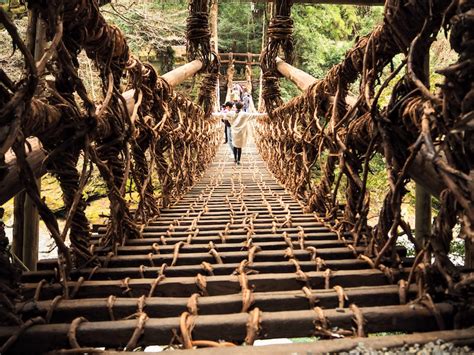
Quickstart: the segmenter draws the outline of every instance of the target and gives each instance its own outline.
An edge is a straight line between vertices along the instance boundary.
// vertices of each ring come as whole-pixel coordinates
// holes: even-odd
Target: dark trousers
[[[240,162],[242,152],[242,148],[233,147],[234,158],[236,162]]]
[[[225,138],[225,143],[229,142],[228,141],[228,135],[227,128],[228,127],[224,126]]]

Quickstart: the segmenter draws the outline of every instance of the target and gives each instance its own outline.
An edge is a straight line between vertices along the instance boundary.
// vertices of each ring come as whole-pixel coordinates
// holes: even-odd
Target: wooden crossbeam
[[[260,53],[237,53],[231,52],[233,53],[220,53],[218,54],[222,57],[226,57],[226,58],[230,56],[235,57],[254,57],[258,58],[260,55]]]
[[[250,62],[243,60],[235,60],[231,62],[234,64],[239,64],[255,66],[259,66],[261,64],[258,62]],[[231,61],[229,60],[221,60],[221,64],[227,64]]]

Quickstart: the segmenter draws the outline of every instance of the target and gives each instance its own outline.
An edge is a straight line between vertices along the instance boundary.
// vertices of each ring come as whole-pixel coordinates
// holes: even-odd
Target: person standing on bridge
[[[240,165],[241,156],[242,152],[242,148],[246,145],[250,128],[250,120],[258,117],[266,115],[262,113],[251,113],[242,111],[243,105],[241,102],[235,104],[236,110],[224,114],[220,113],[215,113],[212,115],[221,117],[224,116],[229,122],[231,126],[231,133],[233,148],[234,160],[236,164]]]
[[[229,141],[229,144],[232,150],[231,126],[228,120],[224,118],[222,118],[222,122],[224,123],[224,127],[225,139],[224,144],[228,143]],[[234,105],[230,102],[226,102],[222,107],[221,113],[227,113],[231,111],[233,106]]]
[[[249,112],[251,109],[251,96],[246,87],[244,87],[243,90],[243,96],[242,100],[243,104],[243,111],[245,112]]]

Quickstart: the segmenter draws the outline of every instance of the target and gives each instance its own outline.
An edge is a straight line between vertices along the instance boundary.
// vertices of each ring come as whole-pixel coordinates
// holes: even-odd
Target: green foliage
[[[376,23],[380,21],[382,12],[381,8],[329,5],[318,5],[314,6],[294,5],[292,12],[295,26],[294,35],[296,44],[297,66],[318,78],[322,78],[331,67],[341,61],[348,49],[352,47],[354,38],[369,33]]]
[[[167,0],[154,0],[151,4],[151,8],[155,10],[162,11],[172,11],[178,9],[178,10],[187,9],[188,5],[188,0],[175,0],[171,1]]]
[[[384,196],[388,191],[387,176],[385,168],[385,162],[381,154],[376,153],[369,163],[369,173],[367,179],[367,189],[370,193],[371,203],[377,206],[382,204]]]
[[[114,4],[112,3],[101,8],[102,13],[108,22],[117,25],[125,34],[127,38],[127,42],[132,52],[141,57],[151,57],[164,56],[168,57],[172,56],[170,49],[170,45],[184,45],[185,41],[185,29],[186,17],[188,13],[185,0],[168,3],[159,1],[138,4],[129,0],[125,0]]]
[[[299,90],[292,82],[285,78],[281,78],[280,80],[280,84],[281,96],[282,98],[285,102],[289,100],[298,95],[299,95],[300,91]]]
[[[264,15],[265,4],[261,3],[256,4],[250,3],[229,3],[219,3],[218,14],[218,21],[219,51],[224,52],[248,52],[259,53],[261,49],[262,33],[262,22]]]

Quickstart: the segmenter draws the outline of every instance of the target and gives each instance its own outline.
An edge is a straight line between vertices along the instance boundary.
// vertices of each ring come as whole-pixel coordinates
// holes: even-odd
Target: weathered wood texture
[[[76,332],[80,346],[124,347],[136,329],[138,315],[147,315],[137,346],[166,345],[177,335],[181,336],[180,323],[183,313],[190,310],[190,300],[195,300],[194,326],[191,335],[194,340],[243,342],[246,336],[250,313],[260,309],[261,330],[257,338],[304,337],[315,334],[315,322],[320,315],[311,307],[318,306],[332,326],[342,328],[346,335],[352,334],[355,313],[351,304],[357,305],[361,311],[365,332],[398,331],[408,332],[437,330],[441,326],[452,328],[456,310],[447,303],[437,303],[438,321],[431,309],[417,304],[403,305],[417,298],[417,287],[414,283],[405,289],[397,284],[398,280],[407,278],[414,260],[405,257],[406,249],[398,248],[401,268],[374,269],[368,261],[360,256],[365,248],[352,246],[352,235],[339,234],[306,212],[279,186],[265,168],[254,147],[248,148],[239,167],[231,163],[227,146],[222,146],[214,163],[206,174],[182,199],[163,211],[161,216],[144,228],[142,238],[130,240],[115,249],[115,254],[97,244],[105,231],[105,225],[94,225],[93,244],[103,267],[89,267],[73,271],[67,284],[58,282],[57,260],[43,260],[38,263],[38,271],[24,273],[22,277],[24,302],[18,306],[18,312],[25,319],[38,316],[49,318],[49,324],[31,326],[14,344],[11,351],[44,351],[69,347],[67,335],[72,321],[83,316],[89,321],[80,324]],[[0,342],[8,338],[16,329],[0,327]],[[69,299],[62,298],[66,286]]]
[[[84,316],[90,321],[110,321],[110,314],[107,306],[109,298],[93,298],[91,299],[61,300],[55,308],[51,319],[51,323],[67,323],[78,317]],[[253,294],[254,300],[253,307],[257,307],[264,312],[289,311],[311,309],[311,304],[303,291],[265,292],[257,292]],[[399,304],[399,287],[394,285],[375,287],[367,287],[345,288],[346,297],[345,305],[355,303],[362,307],[369,307],[393,305]],[[242,294],[237,294],[217,296],[203,296],[198,298],[199,314],[204,315],[238,313],[242,311]],[[187,310],[188,297],[149,297],[146,301],[145,311],[149,317],[156,318],[177,317]],[[121,297],[116,299],[113,305],[113,314],[116,319],[123,319],[137,312],[138,298]],[[23,313],[24,317],[28,318],[36,316],[46,316],[51,306],[51,300],[23,303],[18,305],[18,311]],[[312,290],[311,294],[318,300],[317,305],[325,309],[335,308],[339,307],[339,297],[334,289],[327,290]],[[417,289],[413,285],[410,290],[410,296],[415,295]]]
[[[365,327],[366,331],[370,333],[382,331],[400,331],[409,332],[438,330],[436,319],[432,311],[421,305],[404,306],[364,307],[360,308],[366,322]],[[311,309],[302,311],[268,312],[261,315],[261,329],[259,339],[288,337],[312,336],[315,332],[316,313]],[[196,317],[192,334],[194,340],[198,339],[216,341],[223,339],[241,344],[246,336],[246,329],[249,316],[246,312],[221,315],[205,315]],[[76,332],[77,341],[82,346],[99,347],[97,346],[116,347],[126,344],[131,337],[137,325],[137,320],[118,320],[111,322],[83,322]],[[21,335],[11,350],[15,352],[35,351],[40,352],[55,348],[63,348],[69,346],[67,335],[71,325],[63,324],[36,325],[29,328]],[[147,319],[138,345],[160,345],[169,344],[175,332],[179,329],[180,318]],[[323,313],[332,326],[344,329],[351,329],[353,325],[352,321],[354,314],[346,308],[342,310],[327,310]],[[435,304],[436,310],[447,326],[452,326],[453,318],[453,307],[447,303]],[[4,342],[16,329],[12,327],[0,327],[0,342]]]

